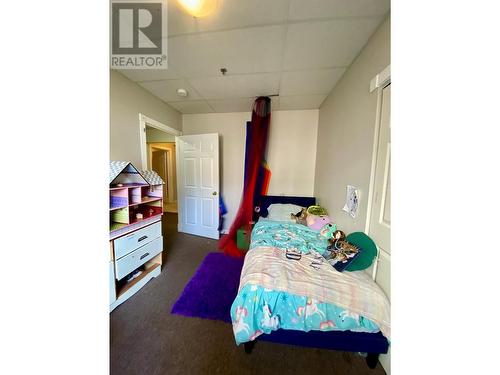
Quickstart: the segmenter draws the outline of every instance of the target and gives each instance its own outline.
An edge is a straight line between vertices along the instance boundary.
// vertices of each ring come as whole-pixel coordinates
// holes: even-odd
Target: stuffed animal
[[[320,231],[321,236],[322,236],[328,239],[329,240],[333,238],[334,234],[336,231],[336,224],[330,223],[325,224]]]
[[[327,216],[328,214],[327,210],[320,206],[314,205],[308,207],[307,212],[310,215],[323,216]]]
[[[295,222],[298,224],[307,225],[306,219],[307,215],[307,211],[304,207],[301,211],[296,214],[291,213],[291,219],[296,221]]]
[[[331,264],[337,271],[341,272],[346,269],[349,265],[359,254],[361,250],[358,247],[351,244],[344,240],[336,240],[334,245],[329,246],[325,254],[325,258],[329,264]]]
[[[344,240],[339,240],[334,243],[333,250],[334,257],[333,258],[337,261],[343,262],[344,263],[351,258],[357,255],[360,250],[355,245],[351,244]]]
[[[321,231],[325,225],[326,225],[333,222],[329,216],[321,216],[313,215],[308,213],[306,217],[307,226],[312,230],[317,231]]]
[[[329,238],[330,245],[334,245],[336,241],[343,240],[345,240],[346,236],[344,232],[340,230],[335,230],[335,231],[331,237],[332,238]]]

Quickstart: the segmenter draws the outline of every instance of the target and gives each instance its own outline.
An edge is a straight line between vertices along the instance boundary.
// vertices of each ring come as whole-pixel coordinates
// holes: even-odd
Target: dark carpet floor
[[[220,321],[179,316],[170,313],[173,305],[207,253],[216,250],[216,241],[200,237],[177,233],[177,214],[166,213],[163,220],[164,247],[162,272],[160,276],[152,280],[137,293],[113,311],[110,315],[110,373],[114,375],[141,374],[281,374],[369,374],[373,375],[386,374],[379,363],[375,369],[370,370],[361,356],[351,353],[298,347],[262,342],[258,342],[251,355],[245,354],[242,346],[236,347],[231,325]]]

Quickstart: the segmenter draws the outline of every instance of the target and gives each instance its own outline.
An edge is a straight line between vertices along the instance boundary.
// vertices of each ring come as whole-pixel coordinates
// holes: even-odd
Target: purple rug
[[[171,313],[191,317],[196,317],[209,319],[220,320],[231,323],[230,308],[237,294],[242,266],[244,258],[239,258],[227,256],[222,253],[210,252],[204,259],[195,274],[186,286],[180,297],[173,306]]]

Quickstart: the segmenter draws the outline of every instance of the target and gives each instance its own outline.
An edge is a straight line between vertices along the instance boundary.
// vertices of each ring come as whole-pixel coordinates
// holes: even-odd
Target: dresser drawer
[[[158,254],[162,252],[163,248],[163,237],[160,236],[149,243],[135,250],[129,254],[115,261],[116,280],[120,280],[121,279],[134,270],[154,257]]]
[[[128,254],[134,250],[148,243],[162,235],[161,228],[161,221],[155,223],[140,229],[136,231],[126,235],[118,238],[114,240],[114,247],[115,259],[118,259]]]

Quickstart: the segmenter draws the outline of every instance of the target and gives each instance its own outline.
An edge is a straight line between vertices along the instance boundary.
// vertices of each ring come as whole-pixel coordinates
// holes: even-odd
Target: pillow
[[[329,246],[324,256],[328,263],[332,265],[337,271],[342,272],[353,262],[361,255],[362,251],[361,249],[347,242],[342,240],[337,240],[333,245]]]
[[[361,254],[349,264],[346,268],[347,271],[354,271],[363,270],[370,267],[377,254],[377,249],[376,245],[372,239],[362,232],[355,232],[350,234],[345,238],[350,243],[361,249]]]
[[[267,219],[275,221],[283,221],[292,222],[291,215],[293,213],[295,214],[303,209],[303,207],[293,204],[271,204],[268,208],[268,214]]]

